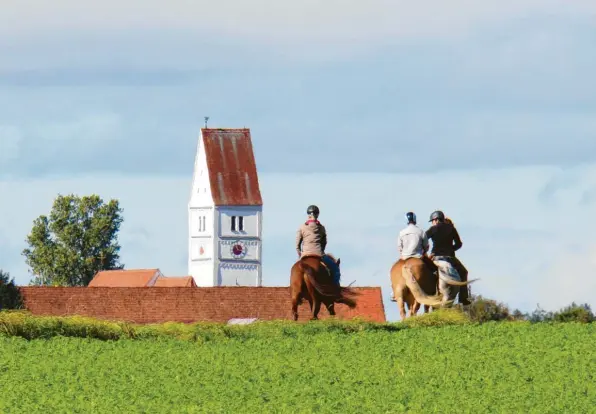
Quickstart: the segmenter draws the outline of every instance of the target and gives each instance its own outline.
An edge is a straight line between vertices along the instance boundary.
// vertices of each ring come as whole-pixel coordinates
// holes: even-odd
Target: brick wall
[[[190,288],[186,287],[164,288],[66,287],[20,287],[26,308],[34,314],[59,316],[70,315],[80,315],[112,320],[122,320],[139,323],[156,323],[170,321],[188,322],[203,321],[226,322],[232,318],[258,318],[263,320],[282,319],[291,319],[290,287],[234,287]],[[362,294],[357,298],[358,304],[354,310],[342,304],[336,304],[336,311],[339,318],[348,319],[356,317],[379,322],[385,322],[385,315],[380,287],[354,288]],[[299,320],[306,320],[310,318],[309,304],[306,302],[299,307]],[[319,317],[323,319],[329,316],[323,305]]]

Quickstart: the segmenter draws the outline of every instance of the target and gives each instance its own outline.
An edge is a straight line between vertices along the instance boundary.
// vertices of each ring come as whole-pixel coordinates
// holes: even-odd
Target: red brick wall
[[[205,321],[226,322],[232,318],[258,318],[263,320],[282,319],[291,319],[291,304],[289,287],[230,287],[196,288],[183,287],[167,288],[158,288],[74,287],[20,287],[25,305],[33,314],[58,316],[71,315],[80,315],[112,320],[122,320],[139,323],[156,323],[170,321],[188,322]],[[354,288],[362,294],[357,297],[358,303],[354,310],[342,304],[336,304],[336,311],[339,318],[346,319],[357,317],[373,321],[385,322],[385,315],[380,287]],[[306,320],[310,318],[309,304],[306,302],[299,307],[299,320]],[[328,317],[328,311],[322,306],[320,318]]]

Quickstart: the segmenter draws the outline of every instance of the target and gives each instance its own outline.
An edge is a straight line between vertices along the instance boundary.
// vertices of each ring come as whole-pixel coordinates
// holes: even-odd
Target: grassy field
[[[146,413],[251,412],[293,413],[360,412],[579,413],[596,412],[596,324],[513,322],[470,324],[458,315],[435,313],[406,324],[382,324],[319,322],[301,325],[285,322],[264,323],[238,327],[169,324],[165,326],[137,327],[106,323],[91,323],[83,318],[58,319],[15,316],[0,318],[0,412],[142,412]],[[113,337],[109,341],[76,336]]]

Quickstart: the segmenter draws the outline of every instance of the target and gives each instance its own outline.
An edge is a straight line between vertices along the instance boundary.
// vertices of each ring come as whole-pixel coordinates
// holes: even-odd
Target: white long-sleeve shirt
[[[400,231],[399,236],[398,246],[401,258],[404,259],[411,257],[422,257],[429,247],[429,241],[425,231],[413,224],[408,224],[407,227]]]

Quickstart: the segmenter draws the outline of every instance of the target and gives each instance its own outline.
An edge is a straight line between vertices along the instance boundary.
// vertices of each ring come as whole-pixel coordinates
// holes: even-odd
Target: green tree
[[[11,309],[18,309],[22,307],[22,298],[20,292],[13,279],[11,279],[9,273],[4,271],[0,269],[0,310]]]
[[[117,200],[110,200],[107,204],[97,195],[79,197],[71,194],[66,196],[59,195],[55,200],[49,217],[42,215],[35,220],[31,231],[26,240],[29,246],[22,251],[34,277],[31,284],[38,285],[71,286],[87,286],[97,271],[104,270],[121,269],[125,266],[119,263],[120,246],[117,240],[117,234],[123,219],[121,215],[122,211]]]

